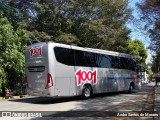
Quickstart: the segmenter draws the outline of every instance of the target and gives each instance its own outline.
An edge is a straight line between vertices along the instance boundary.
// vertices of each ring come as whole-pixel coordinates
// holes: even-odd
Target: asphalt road
[[[93,117],[89,119],[104,119],[112,117],[112,119],[118,120],[121,119],[138,119],[142,113],[141,118],[146,119],[153,119],[153,118],[156,114],[153,113],[154,109],[154,83],[150,83],[147,85],[143,85],[141,89],[131,94],[124,92],[113,93],[101,94],[96,95],[92,98],[87,100],[82,100],[78,97],[64,98],[52,99],[54,98],[46,98],[34,97],[18,99],[8,100],[4,100],[0,101],[0,108],[1,114],[6,111],[11,113],[16,119],[48,119],[46,120],[55,119],[63,119],[67,117],[69,119],[74,119],[75,116],[78,119],[85,119],[89,117]],[[39,118],[35,118],[36,114]],[[146,117],[147,113],[149,117]],[[29,114],[33,112],[34,114]],[[145,115],[144,117],[143,115],[144,113]],[[39,117],[43,116],[43,118]],[[6,118],[2,117],[0,119],[2,118]]]

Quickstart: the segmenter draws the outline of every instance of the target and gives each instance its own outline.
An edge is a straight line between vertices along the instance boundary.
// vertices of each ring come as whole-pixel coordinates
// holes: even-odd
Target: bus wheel
[[[133,93],[134,86],[135,85],[131,83],[129,88],[128,93]]]
[[[84,99],[87,99],[91,97],[92,93],[91,87],[89,85],[85,85],[83,88],[83,90],[82,95]]]

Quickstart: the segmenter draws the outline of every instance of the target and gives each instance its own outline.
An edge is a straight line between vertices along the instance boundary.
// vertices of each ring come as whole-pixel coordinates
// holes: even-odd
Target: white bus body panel
[[[56,60],[54,61],[55,63],[55,77],[56,75],[55,80],[56,80],[55,83],[55,95],[58,96],[75,96],[77,94],[76,91],[76,86],[75,75],[75,71],[74,66],[68,66],[60,63]],[[56,47],[62,47],[71,49],[72,48],[68,45],[56,45]]]
[[[44,43],[39,43],[41,44],[34,44],[30,46],[26,49],[25,62],[27,81],[28,85],[27,89],[27,93],[31,95],[40,96],[51,96],[49,95],[54,94],[54,87],[51,87],[47,89],[46,88],[48,74],[49,72],[52,76],[52,80],[54,84],[55,82],[54,75],[54,54],[47,55],[50,53],[54,53],[49,49],[48,44]],[[53,59],[53,63],[51,64],[50,64],[52,61]],[[52,67],[53,69],[49,69]],[[49,58],[53,57],[52,58],[52,59]],[[48,60],[50,59],[51,61]]]

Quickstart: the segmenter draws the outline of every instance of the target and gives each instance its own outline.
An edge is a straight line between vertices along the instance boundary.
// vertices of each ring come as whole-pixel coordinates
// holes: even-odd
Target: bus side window
[[[110,57],[107,55],[101,55],[101,60],[99,66],[103,68],[111,68],[111,64]]]
[[[75,65],[74,62],[74,51],[72,49],[57,47],[54,48],[54,49],[56,60],[61,63],[67,65],[74,66]]]
[[[84,66],[88,67],[89,65],[87,56],[84,54],[84,51],[76,50],[75,51],[75,65],[78,66]]]

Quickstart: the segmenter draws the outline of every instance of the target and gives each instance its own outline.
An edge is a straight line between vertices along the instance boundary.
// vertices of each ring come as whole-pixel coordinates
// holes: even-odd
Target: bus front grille
[[[28,71],[31,72],[44,72],[45,70],[45,66],[29,66],[31,67],[27,67]]]

